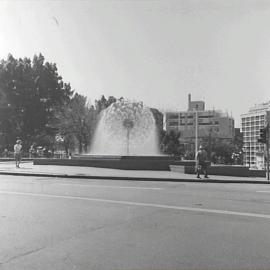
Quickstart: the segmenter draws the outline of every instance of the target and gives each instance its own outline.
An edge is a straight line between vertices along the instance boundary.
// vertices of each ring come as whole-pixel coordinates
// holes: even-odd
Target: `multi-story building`
[[[269,121],[270,109],[270,100],[269,102],[263,103],[255,106],[249,109],[248,113],[242,114],[241,117],[241,130],[243,134],[244,152],[245,153],[244,158],[244,165],[249,166],[254,168],[263,169],[265,168],[265,145],[261,143],[257,143],[260,136],[260,129],[263,129],[267,125],[267,121]]]
[[[196,126],[196,118],[198,122],[197,129],[198,135],[198,139],[199,143],[206,139],[217,138],[226,140],[233,139],[234,135],[234,119],[227,114],[222,112],[218,110],[205,110],[205,101],[191,101],[191,96],[189,93],[188,100],[188,111],[169,112],[165,113],[165,128],[167,132],[173,130],[181,133],[181,143],[185,144],[185,149],[188,150],[194,151],[195,138]]]

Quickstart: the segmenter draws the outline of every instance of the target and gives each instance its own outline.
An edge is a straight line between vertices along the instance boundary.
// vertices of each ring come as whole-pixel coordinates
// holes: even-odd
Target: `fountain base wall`
[[[130,170],[145,170],[166,171],[170,171],[170,165],[193,165],[195,161],[181,161],[169,156],[104,156],[99,156],[82,155],[78,156],[75,156],[70,159],[34,159],[34,165],[50,165],[73,166],[93,167],[106,168],[119,169]]]

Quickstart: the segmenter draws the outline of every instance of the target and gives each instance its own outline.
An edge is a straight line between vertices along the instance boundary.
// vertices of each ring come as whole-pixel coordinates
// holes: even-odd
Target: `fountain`
[[[156,125],[154,117],[150,109],[146,107],[141,103],[137,102],[132,102],[121,99],[111,105],[101,113],[101,115],[89,154],[85,155],[75,155],[70,159],[38,159],[34,160],[34,164],[45,165],[57,165],[80,166],[97,167],[136,170],[169,170],[169,165],[174,164],[178,164],[174,157],[161,155],[159,151]]]
[[[150,109],[146,107],[144,107],[142,103],[126,101],[122,99],[110,105],[107,109],[103,111],[96,132],[91,149],[91,154],[98,155],[112,155],[141,156],[153,156],[160,155],[158,147],[158,141],[155,120]]]

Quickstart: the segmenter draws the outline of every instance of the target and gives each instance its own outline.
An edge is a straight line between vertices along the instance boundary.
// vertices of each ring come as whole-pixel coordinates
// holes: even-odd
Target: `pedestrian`
[[[29,153],[29,158],[36,158],[37,152],[36,148],[36,144],[34,143],[30,146]]]
[[[17,168],[21,167],[19,166],[21,161],[22,147],[22,142],[21,140],[17,140],[15,145],[14,146],[14,155],[16,167]]]
[[[2,157],[7,158],[9,153],[7,148],[6,147],[2,153]]]
[[[196,155],[197,165],[197,178],[201,178],[200,175],[200,173],[204,173],[204,178],[210,178],[208,177],[207,162],[207,153],[205,149],[204,149],[202,145],[200,145],[199,150]]]
[[[48,158],[48,149],[46,145],[43,149],[43,156],[46,158]]]

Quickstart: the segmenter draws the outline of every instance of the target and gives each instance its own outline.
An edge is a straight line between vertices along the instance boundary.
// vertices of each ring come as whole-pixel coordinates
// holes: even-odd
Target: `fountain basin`
[[[193,165],[195,161],[180,161],[180,160],[170,156],[124,156],[102,155],[77,155],[79,156],[74,156],[70,159],[42,159],[42,158],[34,160],[34,165],[50,165],[73,166],[93,167],[106,168],[119,169],[130,170],[145,170],[166,171],[170,171],[170,165]]]

